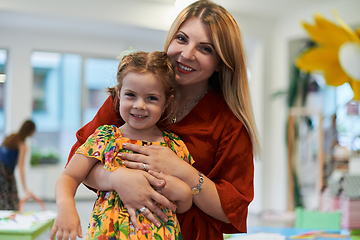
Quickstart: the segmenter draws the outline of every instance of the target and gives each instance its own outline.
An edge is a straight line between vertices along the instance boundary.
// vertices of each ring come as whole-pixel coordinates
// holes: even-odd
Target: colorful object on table
[[[325,19],[319,14],[315,14],[315,24],[314,26],[304,22],[302,24],[312,40],[316,43],[316,46],[305,51],[296,61],[296,66],[300,69],[308,72],[321,71],[328,85],[339,86],[347,82],[349,83],[354,93],[354,100],[360,100],[360,28],[354,31],[343,22],[337,15],[336,11],[333,12],[339,24],[339,26]]]
[[[319,238],[336,239],[342,239],[342,238],[346,239],[350,237],[349,235],[343,235],[339,233],[333,232],[315,231],[311,231],[313,232],[309,232],[297,235],[291,236],[290,235],[290,239],[314,239],[314,240]]]
[[[300,207],[299,207],[295,209],[296,218],[295,216],[295,228],[308,229],[312,229],[335,230],[340,230],[341,220],[341,213],[339,212],[326,212],[314,211],[306,210]]]
[[[352,238],[352,240],[360,240],[360,229],[355,229],[351,231],[350,234]]]

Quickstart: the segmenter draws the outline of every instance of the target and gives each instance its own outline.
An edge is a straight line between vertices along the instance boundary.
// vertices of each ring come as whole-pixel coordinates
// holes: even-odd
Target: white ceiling
[[[110,24],[119,25],[130,28],[135,27],[166,31],[177,14],[174,4],[175,0],[60,0],[0,0],[0,25],[12,26],[28,26],[64,28],[78,24],[84,24],[84,28],[101,28],[100,24]],[[239,14],[257,16],[267,18],[275,19],[285,14],[290,14],[295,11],[299,11],[310,6],[318,4],[344,1],[359,1],[357,0],[213,0],[227,9],[233,14]]]

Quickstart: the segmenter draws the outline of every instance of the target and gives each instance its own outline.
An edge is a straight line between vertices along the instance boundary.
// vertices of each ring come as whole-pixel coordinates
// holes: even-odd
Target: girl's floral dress
[[[115,191],[97,191],[97,197],[93,210],[92,215],[85,239],[108,240],[126,239],[137,240],[151,239],[158,240],[164,240],[183,239],[180,230],[180,226],[175,213],[160,204],[159,206],[169,219],[166,223],[161,221],[162,225],[157,227],[146,219],[138,210],[137,213],[137,220],[140,227],[137,232],[130,221],[128,212],[118,195]],[[123,167],[121,159],[117,157],[118,152],[130,151],[122,148],[122,144],[126,142],[142,145],[157,145],[166,146],[173,150],[179,157],[191,164],[194,162],[185,145],[181,139],[176,135],[172,133],[163,132],[164,142],[146,142],[138,140],[131,140],[123,137],[116,126],[106,125],[99,127],[76,152],[89,157],[94,157],[103,163],[106,170],[113,171],[119,167]]]

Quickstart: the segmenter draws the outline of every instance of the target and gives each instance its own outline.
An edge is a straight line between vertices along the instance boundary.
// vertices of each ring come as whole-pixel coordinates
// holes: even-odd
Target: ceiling
[[[104,25],[119,25],[130,28],[137,27],[147,29],[166,31],[179,11],[174,6],[175,0],[69,0],[0,0],[0,26],[3,25],[11,27],[17,26],[22,27],[32,26],[54,28],[68,28],[76,25],[83,24],[83,28],[90,28],[88,29],[100,28]],[[303,8],[318,4],[343,1],[353,1],[351,0],[212,0],[228,9],[233,15],[240,14],[275,19],[285,14],[291,14],[292,11],[299,11]]]

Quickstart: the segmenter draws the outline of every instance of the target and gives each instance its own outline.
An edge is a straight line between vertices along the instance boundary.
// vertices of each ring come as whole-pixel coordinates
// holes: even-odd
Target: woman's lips
[[[177,63],[177,69],[180,73],[187,74],[191,73],[192,72],[196,70],[190,67],[185,65],[178,62]]]

